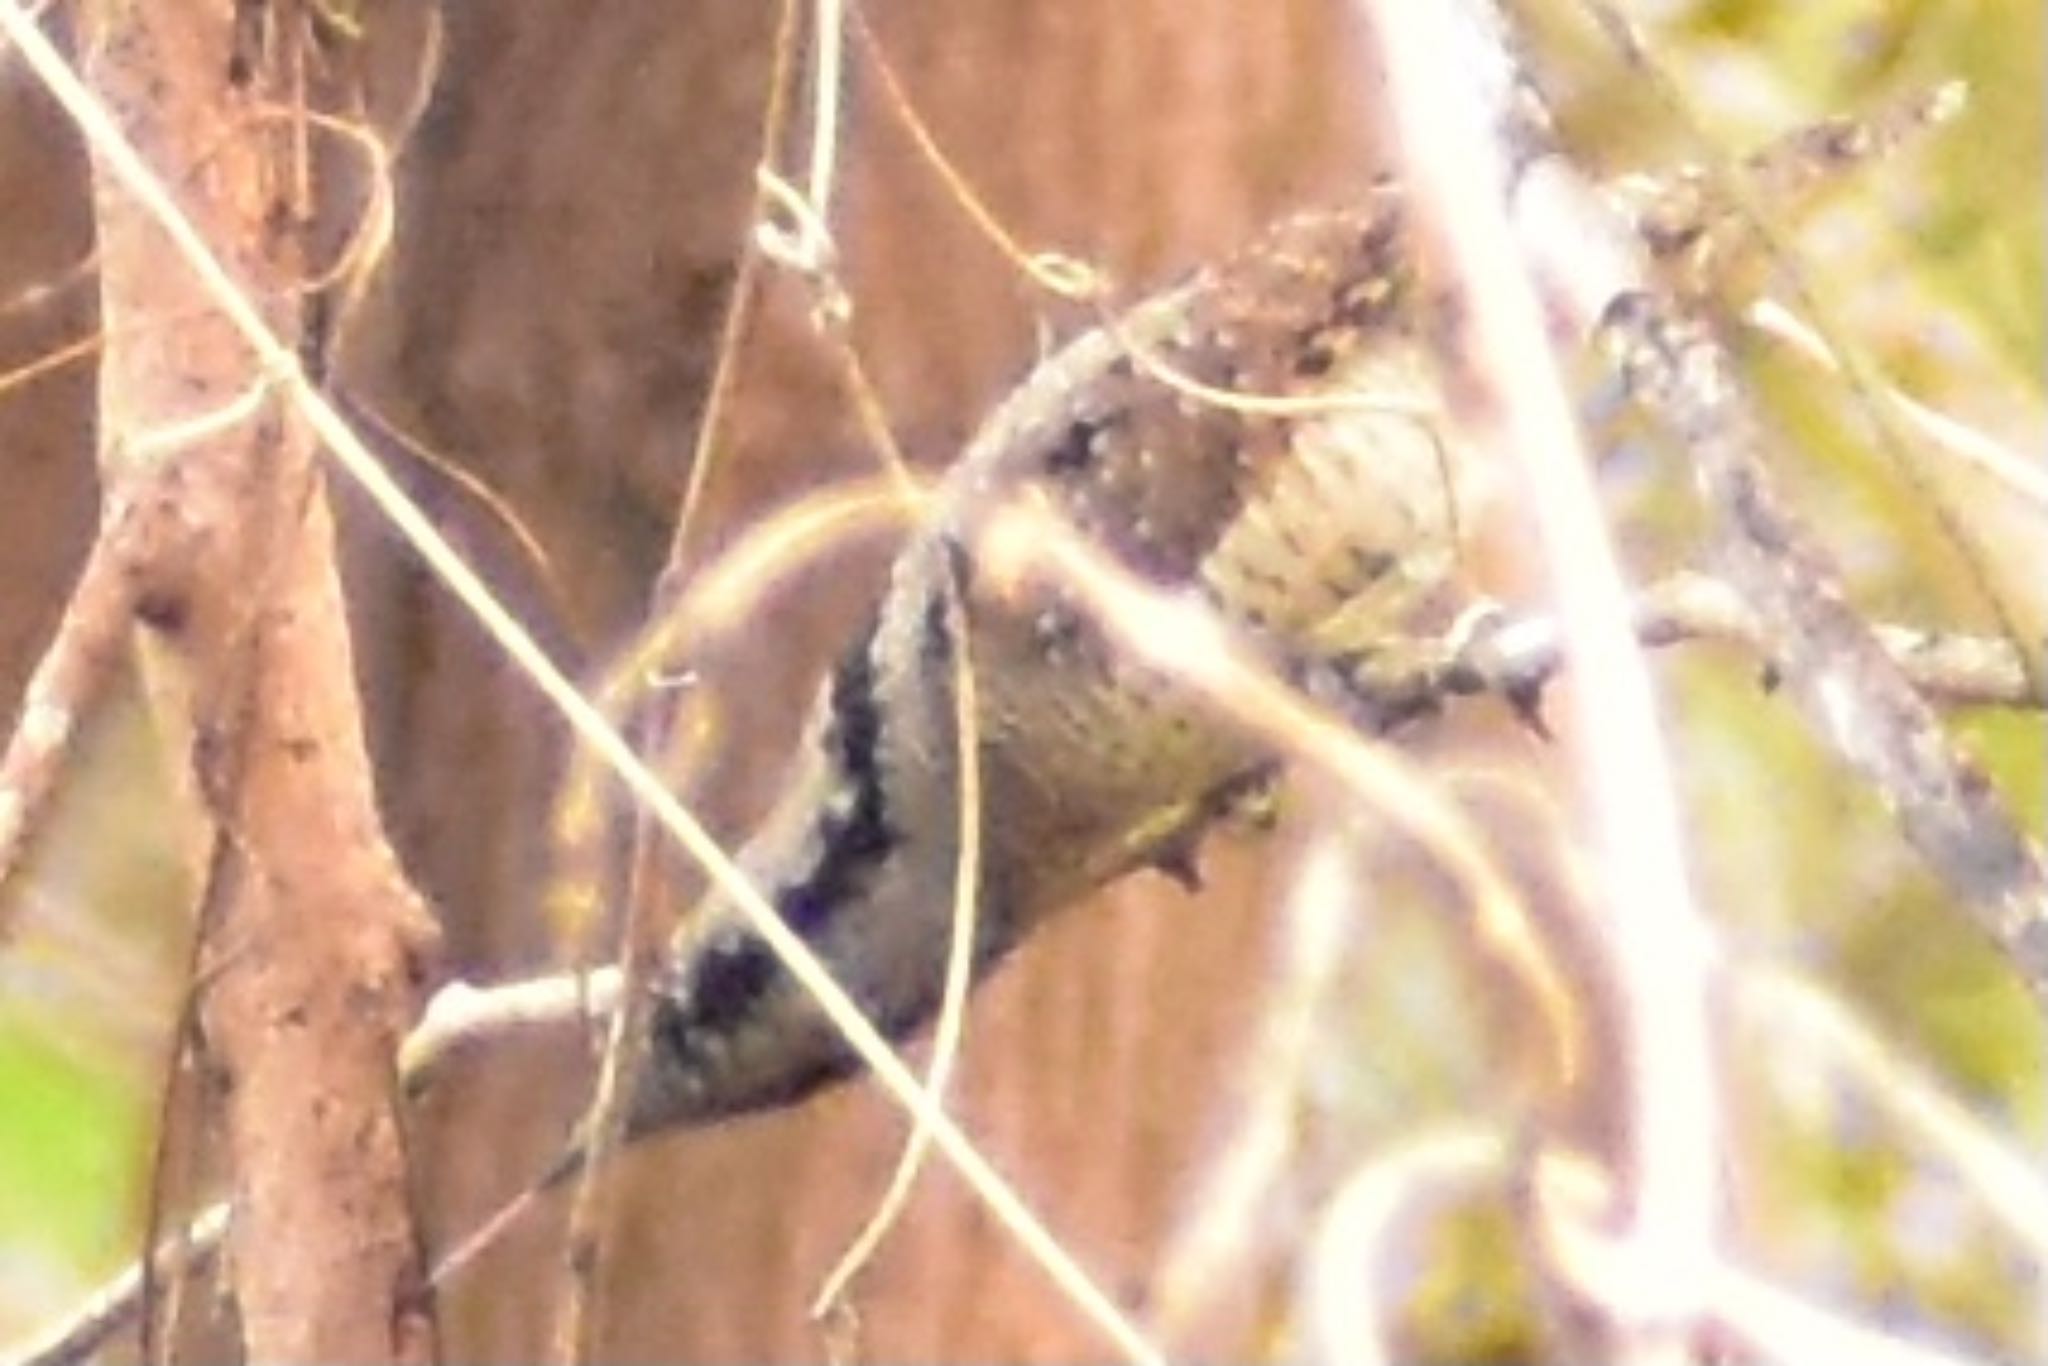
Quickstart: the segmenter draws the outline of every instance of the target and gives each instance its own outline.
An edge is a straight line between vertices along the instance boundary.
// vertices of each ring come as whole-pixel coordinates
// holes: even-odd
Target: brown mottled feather
[[[1051,356],[993,412],[946,481],[931,520],[900,553],[872,629],[854,644],[826,691],[784,799],[742,852],[742,864],[884,1029],[902,1034],[922,1024],[937,1001],[949,936],[958,827],[948,584],[960,583],[977,686],[984,795],[979,967],[989,966],[1049,913],[1094,886],[1146,862],[1175,863],[1228,795],[1271,766],[1271,758],[1161,675],[1121,657],[1057,590],[1014,599],[974,580],[972,554],[975,520],[1013,495],[1040,492],[1103,550],[1148,579],[1201,596],[1285,664],[1401,628],[1451,569],[1456,523],[1449,454],[1426,419],[1376,410],[1282,416],[1219,405],[1161,381],[1155,361],[1210,387],[1264,396],[1375,395],[1426,410],[1430,390],[1395,193],[1381,188],[1356,207],[1285,223],[1238,257],[1144,303]],[[657,1000],[655,1046],[631,1116],[636,1132],[790,1101],[852,1067],[841,1041],[732,910],[714,898],[687,923]]]

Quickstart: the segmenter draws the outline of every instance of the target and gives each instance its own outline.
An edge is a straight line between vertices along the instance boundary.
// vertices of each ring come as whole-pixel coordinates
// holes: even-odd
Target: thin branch
[[[2048,513],[2048,474],[2037,454],[2017,452],[1983,432],[1924,403],[1896,387],[1873,380],[1869,381],[1874,392],[1888,403],[1897,416],[1942,451],[1991,478],[2031,505],[2036,512]],[[1840,375],[1844,367],[1821,334],[1785,306],[1767,298],[1752,303],[1745,318],[1760,331],[1784,341],[1806,360]]]
[[[762,185],[799,227],[793,244],[785,235],[766,234],[761,252],[796,272],[813,293],[812,324],[835,352],[845,390],[863,434],[903,505],[916,505],[923,487],[895,437],[887,413],[852,338],[852,298],[837,270],[838,251],[829,226],[829,196],[834,172],[837,104],[842,95],[841,44],[845,16],[841,0],[818,0],[815,37],[819,53],[813,70],[814,138],[808,195],[800,196],[768,166],[758,172]],[[938,1102],[947,1087],[963,1033],[978,932],[983,811],[978,694],[961,584],[951,581],[945,594],[946,630],[949,639],[957,782],[954,805],[958,825],[948,949],[925,1084],[926,1093]],[[851,1323],[850,1287],[900,1217],[928,1155],[933,1133],[918,1115],[877,1207],[824,1279],[809,1308],[812,1319],[822,1321],[841,1309]]]
[[[1193,1340],[1190,1335],[1241,1287],[1247,1266],[1264,1241],[1272,1240],[1291,1168],[1305,1145],[1304,1120],[1319,1049],[1344,965],[1359,954],[1353,938],[1359,904],[1355,838],[1341,821],[1322,822],[1291,869],[1275,937],[1277,942],[1255,1038],[1234,1063],[1243,1097],[1222,1150],[1209,1159],[1181,1202],[1182,1219],[1152,1263],[1147,1298],[1155,1325],[1170,1345]]]
[[[3,1356],[13,1366],[78,1366],[92,1358],[132,1321],[142,1301],[145,1278],[161,1279],[196,1274],[213,1264],[227,1232],[231,1208],[225,1201],[207,1208],[186,1229],[183,1238],[161,1246],[147,1267],[140,1259],[75,1307],[65,1320],[39,1336],[10,1346]]]
[[[1877,623],[1871,633],[1894,666],[1927,701],[1942,705],[2048,710],[2048,693],[2028,675],[2021,652],[2005,639]],[[1539,614],[1498,616],[1463,639],[1445,639],[1440,660],[1408,676],[1380,680],[1396,696],[1406,689],[1430,700],[1482,689],[1513,698],[1530,696],[1545,687],[1565,664],[1563,630],[1555,618]],[[1639,641],[1648,648],[1694,641],[1723,641],[1750,647],[1773,675],[1779,671],[1764,618],[1729,583],[1705,574],[1683,572],[1658,581],[1635,596],[1631,615]]]
[[[1534,1013],[1548,1033],[1544,1042],[1557,1079],[1578,1078],[1587,1056],[1577,1006],[1563,976],[1534,929],[1520,894],[1478,830],[1415,762],[1360,735],[1346,718],[1302,696],[1232,634],[1205,603],[1159,590],[1110,559],[1046,508],[1027,501],[990,511],[976,532],[977,561],[1004,591],[1021,591],[1048,581],[1095,620],[1132,660],[1159,669],[1273,751],[1332,781],[1434,857],[1471,905],[1477,940],[1525,990]]]
[[[957,787],[954,804],[958,822],[950,938],[925,1085],[932,1097],[943,1099],[960,1048],[973,969],[981,896],[983,805],[978,693],[959,579],[949,578],[945,595],[948,635],[952,644]],[[916,1121],[877,1207],[825,1278],[809,1309],[813,1319],[821,1320],[846,1304],[854,1279],[867,1264],[900,1217],[914,1183],[923,1168],[931,1142],[929,1127]]]
[[[1689,887],[1675,779],[1644,661],[1629,629],[1627,590],[1592,486],[1591,469],[1533,284],[1503,202],[1511,188],[1508,158],[1487,118],[1512,127],[1520,79],[1490,4],[1420,5],[1383,1],[1361,5],[1387,69],[1386,102],[1396,128],[1418,240],[1442,273],[1446,315],[1458,320],[1446,389],[1456,419],[1495,439],[1520,475],[1574,658],[1572,742],[1583,770],[1602,895],[1595,899],[1620,1007],[1630,1191],[1617,1215],[1631,1256],[1648,1269],[1645,1298],[1628,1303],[1618,1321],[1629,1360],[1679,1362],[1698,1311],[1698,1270],[1711,1261],[1721,1206],[1722,1129],[1705,957],[1699,950],[1711,937]]]
[[[1157,1362],[1159,1355],[937,1104],[807,944],[791,930],[720,846],[556,664],[314,387],[307,383],[294,353],[278,339],[256,307],[231,279],[197,228],[180,212],[167,190],[54,48],[13,4],[0,5],[0,25],[74,121],[113,177],[153,218],[266,371],[282,377],[281,392],[342,467],[514,664],[556,709],[579,740],[595,749],[631,794],[694,859],[777,957],[896,1101],[931,1127],[934,1144],[1022,1249],[1117,1349],[1133,1362]]]
[[[526,1032],[556,1032],[573,1023],[585,1025],[608,1017],[616,1007],[620,989],[620,971],[613,966],[586,973],[558,974],[526,982],[478,988],[460,981],[449,982],[435,993],[399,1053],[399,1073],[407,1092],[416,1094],[425,1089],[446,1062],[469,1048]]]
[[[2019,829],[1998,794],[1944,733],[1939,717],[1845,598],[1835,567],[1775,491],[1763,462],[1766,438],[1725,348],[1708,325],[1642,294],[1616,302],[1605,333],[1635,397],[1684,443],[1712,518],[1722,573],[1752,611],[1785,687],[1842,758],[1874,785],[1909,841],[2002,950],[2040,1004],[2048,1008],[2048,866]]]
[[[1704,1314],[1765,1361],[1787,1366],[1808,1366],[1820,1362],[1853,1362],[1860,1366],[1993,1366],[1988,1360],[1913,1341],[1797,1294],[1723,1257],[1715,1256],[1700,1268],[1696,1292]],[[1549,1154],[1538,1165],[1536,1190],[1545,1218],[1548,1250],[1556,1268],[1582,1295],[1621,1316],[1638,1313],[1640,1304],[1663,1293],[1629,1245],[1613,1237],[1606,1227],[1614,1195],[1605,1177],[1591,1163],[1570,1154]]]
[[[134,610],[133,590],[124,561],[124,538],[111,529],[96,538],[80,577],[68,598],[56,632],[28,680],[12,735],[0,760],[0,894],[14,883],[32,843],[47,818],[75,735],[126,652]],[[11,938],[8,909],[22,903],[22,897],[0,895],[0,944]]]
[[[1799,270],[1780,271],[1781,284],[1818,346],[1825,351],[1868,421],[1877,447],[1897,477],[1935,518],[2002,632],[2032,651],[2033,645],[2017,629],[2005,601],[1997,591],[1989,564],[1951,498],[1928,476],[1887,415],[1885,388],[1859,350],[1849,345]],[[1755,183],[1708,138],[1700,135],[1696,140],[1707,153],[1704,165],[1691,174],[1709,200],[1717,200],[1726,222],[1713,235],[1742,237],[1774,264],[1795,259],[1765,208],[1767,185]],[[1630,61],[1644,86],[1684,128],[1702,129],[1683,92],[1652,53],[1636,25],[1609,0],[1582,0],[1583,7]],[[1941,125],[1963,109],[1968,87],[1953,82],[1922,100],[1917,118],[1910,103],[1891,112],[1889,132],[1854,132],[1848,140],[1851,164],[1859,143],[1867,152],[1880,155],[1920,131]],[[1682,249],[1664,265],[1677,267],[1679,296],[1690,307],[1703,303],[1715,281],[1683,278],[1690,254]],[[1830,159],[1825,138],[1814,163],[1824,185]],[[2043,661],[2031,652],[2024,657],[2029,672],[2044,673]],[[1800,140],[1797,134],[1785,143],[1796,150]]]
[[[1324,1207],[1307,1257],[1308,1269],[1302,1293],[1311,1360],[1355,1366],[1392,1366],[1396,1360],[1386,1323],[1392,1246],[1411,1222],[1468,1193],[1475,1184],[1504,1177],[1512,1150],[1505,1135],[1489,1128],[1463,1127],[1419,1136],[1363,1162]]]
[[[1993,1213],[2048,1260],[2048,1195],[2026,1165],[1960,1113],[1934,1082],[1905,1068],[1836,1005],[1814,997],[1811,988],[1772,976],[1752,981],[1752,969],[1735,974],[1737,1001],[1767,1030],[1789,1027],[1821,1049],[1905,1125],[1962,1171]],[[408,1094],[423,1092],[449,1062],[471,1051],[525,1035],[551,1035],[601,1024],[617,1006],[620,970],[607,967],[481,988],[456,980],[437,990],[399,1053],[399,1075]],[[1542,689],[1565,664],[1561,628],[1547,615],[1503,617],[1482,633],[1441,642],[1438,660],[1405,677],[1375,679],[1376,701],[1428,707],[1480,689],[1514,697]],[[2005,642],[1973,637],[1934,637],[1910,628],[1879,626],[1876,633],[1919,689],[1949,703],[2042,707],[2048,700],[2029,692],[2016,652]],[[897,495],[886,481],[862,481],[839,496],[791,511],[757,547],[735,547],[739,559],[693,584],[691,618],[718,630],[743,616],[760,579],[754,565],[777,562],[839,517],[898,517]],[[1638,599],[1634,619],[1645,645],[1713,638],[1756,644],[1760,628],[1727,584],[1686,573],[1653,585]],[[1180,1237],[1159,1278],[1157,1319],[1168,1336],[1187,1314],[1210,1276],[1218,1249],[1234,1237],[1217,1222],[1234,1197],[1219,1195],[1189,1202],[1205,1215]],[[1241,1192],[1252,1204],[1286,1140],[1282,1074],[1260,1065],[1262,1103],[1233,1147],[1221,1160],[1210,1189]],[[95,1349],[132,1314],[140,1278],[131,1270],[96,1294],[70,1330],[52,1331],[52,1343],[80,1342],[75,1354],[50,1357],[50,1366],[73,1361]],[[1305,998],[1320,990],[1309,975],[1335,961],[1327,932],[1304,921],[1296,966],[1281,975]],[[185,1234],[194,1267],[211,1257],[228,1212],[223,1204],[206,1211]],[[1283,1070],[1296,1052],[1306,999],[1292,1003],[1265,1049]],[[1306,866],[1303,887],[1289,902],[1304,915],[1326,898],[1311,897]],[[435,1273],[437,1283],[452,1275],[467,1258],[450,1252]],[[43,1358],[16,1354],[21,1366],[43,1366]],[[176,1250],[167,1244],[157,1257],[166,1266]],[[1398,651],[1421,658],[1432,651]]]
[[[687,562],[692,538],[711,473],[721,454],[733,394],[737,387],[741,351],[752,324],[759,295],[762,255],[752,247],[750,238],[741,244],[738,267],[718,339],[714,368],[700,409],[685,487],[671,532],[666,561],[654,595],[658,607],[668,601]],[[780,0],[768,79],[767,98],[760,127],[758,163],[767,164],[779,155],[788,119],[797,38],[800,0]]]
[[[838,158],[840,107],[845,97],[843,51],[845,21],[843,0],[816,0],[812,33],[813,120],[806,195],[808,205],[820,221],[830,221],[832,196],[839,169]]]
[[[1786,1081],[1810,1086],[1819,1068],[1834,1069],[1858,1096],[1891,1115],[1903,1131],[1948,1165],[1976,1196],[1985,1213],[2000,1223],[2021,1243],[2035,1268],[2048,1268],[2048,1178],[2035,1157],[2024,1155],[1911,1060],[1905,1049],[1879,1032],[1832,995],[1788,969],[1754,963],[1733,974],[1734,999],[1758,1039],[1771,1041],[1756,1054]]]
[[[556,1321],[553,1358],[563,1366],[576,1366],[590,1359],[595,1349],[597,1322],[596,1302],[616,1179],[610,1159],[625,1134],[626,1103],[648,1050],[653,1000],[643,986],[647,969],[659,960],[661,924],[655,916],[656,840],[648,834],[634,847],[616,958],[621,986],[608,1021],[596,1081],[586,1113],[574,1139],[583,1157],[570,1205],[561,1260],[567,1287]],[[533,1195],[530,1190],[513,1205],[515,1209]]]
[[[180,231],[204,248],[198,220],[245,276],[294,273],[300,246],[272,215],[306,207],[274,199],[294,177],[287,147],[244,122],[245,101],[221,81],[230,41],[228,14],[199,5],[96,8],[81,15],[78,44],[99,92],[86,89],[17,4],[3,5],[0,25],[85,134],[91,151],[106,349],[98,377],[102,536],[82,597],[94,608],[124,602],[166,668],[158,719],[180,728],[219,851],[207,889],[233,951],[207,938],[211,966],[193,982],[209,1041],[229,1083],[221,1089],[238,1213],[234,1289],[244,1346],[255,1357],[411,1360],[431,1356],[432,1319],[409,1294],[421,1270],[389,1080],[390,1053],[413,1011],[412,991],[429,921],[384,842],[375,813],[327,506],[306,427],[277,412],[275,379],[292,368],[254,359],[187,271],[162,272],[164,186],[146,203],[119,161],[140,162],[108,111],[116,107],[165,165],[188,170],[203,160]],[[303,99],[290,16],[263,87]],[[288,304],[237,300],[250,320]],[[133,327],[129,314],[180,320],[175,327]],[[97,593],[102,571],[122,581]]]

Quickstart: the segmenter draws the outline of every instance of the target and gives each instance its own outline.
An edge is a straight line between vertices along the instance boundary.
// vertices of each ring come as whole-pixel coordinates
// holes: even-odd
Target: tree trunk
[[[658,569],[744,228],[769,60],[770,6],[644,5],[451,9],[447,68],[414,150],[393,315],[359,335],[354,382],[492,481],[548,547],[586,639],[615,645]],[[1353,57],[1328,5],[977,3],[876,7],[882,41],[940,142],[1023,243],[1081,254],[1137,286],[1242,240],[1262,219],[1360,184],[1369,166],[1350,110],[1335,101]],[[958,1104],[973,1131],[1111,1290],[1134,1303],[1212,1122],[1198,1098],[1215,1095],[1247,1004],[1236,988],[1260,947],[1253,869],[1225,856],[1198,900],[1144,878],[1075,913],[1023,953],[976,1002]],[[629,1159],[627,1212],[606,1277],[612,1314],[603,1356],[789,1360],[823,1351],[803,1305],[883,1187],[904,1129],[888,1102],[861,1083],[795,1111],[677,1137]],[[538,824],[559,757],[552,730],[446,603],[400,568],[361,609],[383,643],[373,672],[391,691],[379,748],[396,835],[450,920],[461,972],[488,979],[540,966]],[[956,211],[855,59],[838,230],[855,307],[855,334],[900,438],[921,463],[949,462],[983,410],[1034,358],[1042,326],[1071,330],[1078,312],[1037,295]],[[1070,1359],[1104,1347],[945,1173],[932,1173],[860,1294],[865,1350],[885,1359]],[[818,484],[873,468],[838,391],[835,363],[807,329],[801,290],[778,280],[743,364],[732,425],[708,494],[714,547],[749,517]],[[709,680],[732,710],[732,743],[702,789],[717,827],[736,837],[770,790],[816,671],[856,623],[874,583],[872,553],[783,595]],[[463,1229],[539,1167],[583,1097],[589,1069],[568,1066],[542,1086],[514,1066],[460,1078],[438,1099],[427,1176],[443,1230]],[[548,1277],[559,1247],[559,1203],[453,1291],[446,1311],[456,1356],[528,1356],[545,1336],[551,1297],[512,1290]],[[429,489],[505,582],[532,582],[467,506]]]

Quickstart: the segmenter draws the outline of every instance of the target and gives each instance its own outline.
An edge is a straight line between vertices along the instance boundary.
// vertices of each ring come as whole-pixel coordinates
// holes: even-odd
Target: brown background
[[[400,462],[417,494],[561,653],[591,673],[636,623],[666,545],[750,200],[774,9],[755,0],[450,4],[434,93],[399,162],[399,228],[391,267],[348,338],[344,386],[490,483],[547,549],[561,603],[490,516],[438,474]],[[1279,211],[1340,196],[1372,167],[1351,42],[1332,3],[901,0],[872,6],[877,27],[936,134],[1022,242],[1071,251],[1146,283],[1233,243]],[[1124,1302],[1141,1307],[1184,1196],[1227,1131],[1268,946],[1269,882],[1255,852],[1222,847],[1197,899],[1143,876],[1056,923],[978,998],[958,1093],[963,1119],[1077,1254]],[[541,832],[562,759],[559,731],[466,620],[368,518],[351,508],[349,573],[385,812],[400,852],[448,926],[451,971],[481,982],[541,971],[558,956],[538,906],[550,854]],[[1953,943],[1885,828],[1781,722],[1755,725],[1753,676],[1740,664],[1702,684],[1704,721],[1682,741],[1693,811],[1740,836],[1702,863],[1707,895],[1760,942],[1776,934],[1887,1008],[1893,1027],[1990,1087],[2033,1075],[2035,1037],[1985,985],[1986,963]],[[667,1140],[629,1158],[628,1198],[607,1274],[606,1360],[754,1361],[823,1355],[801,1307],[883,1187],[904,1127],[880,1095],[856,1085],[794,1112]],[[2039,196],[1993,224],[2019,246],[1980,251],[1985,195],[2014,158],[1986,129],[2040,129],[2040,81],[1998,52],[2039,53],[2036,7],[1860,6],[1813,20],[1815,56],[1784,59],[1785,107],[1826,111],[1899,81],[1985,70],[1973,132],[1952,142],[1922,227],[1962,263],[1926,265],[1905,308],[1883,296],[1901,275],[1865,268],[1852,292],[1891,305],[1852,320],[1871,349],[1988,423],[2038,420],[2038,382],[2007,404],[2041,357],[2039,285]],[[1035,295],[950,206],[854,61],[838,222],[859,343],[912,458],[937,467],[1070,314]],[[950,1176],[934,1170],[863,1287],[864,1352],[882,1360],[1075,1360],[1106,1353]],[[0,695],[16,696],[92,530],[90,368],[75,365],[5,398],[0,533]],[[791,282],[777,281],[751,343],[700,546],[713,550],[755,514],[871,464]],[[84,165],[62,122],[9,66],[0,97],[0,368],[24,363],[92,326]],[[767,795],[815,670],[861,612],[881,557],[872,551],[794,586],[705,668],[735,717],[734,740],[699,786],[714,827],[736,836]],[[583,1100],[578,1064],[508,1057],[460,1070],[424,1109],[418,1181],[437,1237],[464,1231],[536,1171]],[[472,1270],[444,1304],[448,1359],[530,1361],[543,1353],[559,1277],[560,1201]],[[1670,139],[1578,37],[1552,24],[1547,59],[1590,142],[1615,165],[1657,159]],[[1876,520],[1922,551],[1933,537],[1894,501],[1871,513],[1868,464],[1805,474],[1831,534]],[[420,58],[423,11],[390,0],[366,9],[381,109],[402,108]],[[1273,1347],[1259,1296],[1285,1284],[1246,1280],[1197,1340],[1216,1359]],[[2011,368],[1955,378],[1927,339],[1925,298],[1943,299]],[[1936,574],[1864,556],[1885,607],[1934,617],[1954,603],[1952,563]],[[133,798],[117,797],[50,842],[103,862]],[[1744,42],[1804,51],[1761,7],[1717,6]],[[1879,921],[1881,933],[1809,951],[1813,913],[1829,923]],[[159,889],[156,909],[128,889],[123,917],[170,916],[182,893]],[[1783,119],[1728,97],[1742,139]],[[1999,777],[2038,799],[2040,766],[2015,759]],[[162,1041],[152,1034],[129,1063],[145,1096]],[[1810,442],[1804,393],[1774,396]],[[1993,1318],[1969,1293],[1979,1274],[1940,1303]],[[72,283],[24,304],[15,289]],[[149,764],[122,757],[120,787]]]

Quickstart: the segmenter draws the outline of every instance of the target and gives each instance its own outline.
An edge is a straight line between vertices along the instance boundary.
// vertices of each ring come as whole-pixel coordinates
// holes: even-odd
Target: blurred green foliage
[[[1787,225],[1798,279],[1882,372],[2025,449],[2043,436],[2043,12],[2036,0],[1665,4],[1650,34],[1700,127],[1675,121],[1566,0],[1537,7],[1538,53],[1571,142],[1608,169],[1647,169],[1695,160],[1702,135],[1737,153],[1795,125],[1960,77],[1970,82],[1972,105],[1956,124],[1852,184],[1811,225]],[[2048,1138],[2041,1025],[2008,973],[1905,851],[1887,816],[1760,686],[1754,664],[1703,649],[1668,667],[1701,891],[1737,949],[1806,967],[1974,1106],[2040,1147]],[[130,725],[91,754],[82,821],[30,891],[70,943],[124,943],[149,969],[146,991],[10,993],[0,1029],[0,1339],[26,1328],[70,1287],[121,1260],[138,1235],[159,1065],[184,957],[177,932],[189,900],[162,845],[162,788],[147,730]],[[1745,1239],[1791,1278],[1846,1285],[1863,1303],[1904,1305],[1950,1332],[2023,1354],[2040,1349],[2034,1312],[1994,1229],[1852,1096],[1825,1105],[1749,1104],[1739,1150],[1752,1159]],[[1981,516],[1982,487],[1954,480],[1910,438],[1905,472],[1848,384],[1757,347],[1759,394],[1784,441],[1783,478],[1851,572],[1859,599],[1922,624],[1993,624],[1957,527],[1987,536],[1973,550],[2012,586],[2030,573],[2032,546]],[[1380,910],[1371,960],[1357,967],[1302,1102],[1322,1185],[1347,1161],[1426,1114],[1493,1113],[1503,1101],[1488,1031],[1455,1007],[1474,995],[1461,928]],[[1432,1360],[1513,1360],[1527,1353],[1534,1329],[1504,1220],[1480,1210],[1444,1224],[1418,1277],[1413,1339]],[[1956,731],[2037,829],[2048,812],[2048,765],[2040,716],[1987,713],[1959,717]],[[1672,514],[1626,533],[1646,560],[1686,559],[1687,519]],[[74,951],[63,973],[102,972],[106,955]],[[2039,630],[2039,599],[2006,604],[2014,620]],[[1404,903],[1408,888],[1377,887],[1381,908]],[[25,982],[18,945],[6,981]],[[131,1016],[109,1030],[110,1000]],[[1927,486],[1954,504],[1939,516]],[[1924,1211],[1961,1206],[1945,1223]]]
[[[0,1193],[0,1344],[31,1330],[133,1257],[143,1227],[164,1058],[188,956],[191,891],[177,855],[162,755],[138,692],[123,678],[77,743],[72,774],[9,910],[18,931],[0,953]]]
[[[0,1126],[0,1169],[9,1174],[0,1187],[0,1242],[9,1247],[39,1244],[49,1255],[80,1268],[102,1267],[123,1256],[140,1182],[136,1147],[151,1118],[151,1087],[138,1084],[133,1070],[105,1057],[86,1056],[51,1042],[46,1023],[17,1008],[0,1013],[0,1097],[5,1097],[6,1119]]]
[[[1654,170],[1702,160],[1701,138],[1732,158],[1808,120],[1866,110],[1962,78],[1972,98],[1958,119],[1844,183],[1801,222],[1773,223],[1789,250],[1769,288],[1780,299],[1801,291],[1869,369],[2023,454],[2038,451],[2048,430],[2043,403],[2043,8],[2036,3],[1713,3],[1661,5],[1647,31],[1654,55],[1683,95],[1687,123],[1598,35],[1574,0],[1532,6],[1540,75],[1558,99],[1566,139],[1605,171]],[[1918,862],[1879,802],[1763,684],[1755,659],[1716,646],[1661,657],[1699,891],[1734,957],[1790,966],[1833,992],[1903,1061],[1920,1067],[2024,1153],[2048,1150],[2048,1051],[2037,1012],[2002,960]],[[1860,1307],[1868,1318],[2020,1360],[2043,1353],[2038,1275],[1976,1192],[1907,1139],[1868,1094],[1830,1074],[1801,1094],[1772,1072],[1772,1042],[1741,1032],[1729,1052],[1740,1212],[1730,1236],[1740,1257],[1786,1284]],[[1839,561],[1859,605],[1902,625],[2041,634],[2047,614],[2038,513],[2006,515],[2015,499],[1896,424],[1851,383],[1761,340],[1743,341],[1759,404],[1780,444],[1769,454],[1788,495]],[[1496,1113],[1504,1095],[1500,1058],[1475,1079],[1468,1034],[1390,1002],[1450,986],[1382,925],[1343,1014],[1366,1025],[1328,1045],[1396,1063],[1358,1064],[1352,1078],[1378,1094],[1333,1100],[1320,1114],[1383,1118],[1349,1132],[1360,1162],[1431,1115]],[[1529,1360],[1543,1341],[1506,1224],[1475,1206],[1430,1244],[1401,1344],[1415,1361]],[[1625,549],[1642,574],[1699,560],[1698,525],[1682,461],[1630,456]],[[2038,713],[1959,712],[1953,730],[2033,831],[2048,825],[2048,725]],[[1370,919],[1404,915],[1374,883]]]

